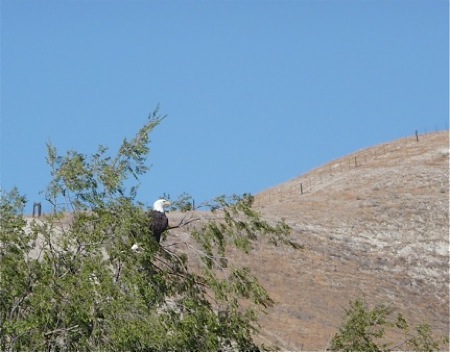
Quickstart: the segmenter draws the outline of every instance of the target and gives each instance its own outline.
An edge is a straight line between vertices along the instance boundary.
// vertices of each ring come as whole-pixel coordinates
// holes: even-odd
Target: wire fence
[[[413,136],[407,136],[393,142],[389,142],[367,148],[353,153],[347,156],[328,163],[280,185],[276,186],[257,195],[256,202],[284,201],[290,199],[300,197],[315,191],[335,181],[338,176],[357,168],[374,166],[384,157],[393,152],[397,152],[411,146],[420,146],[419,144],[425,142],[437,133],[448,131],[448,123],[445,130],[437,130],[419,132],[417,129]]]

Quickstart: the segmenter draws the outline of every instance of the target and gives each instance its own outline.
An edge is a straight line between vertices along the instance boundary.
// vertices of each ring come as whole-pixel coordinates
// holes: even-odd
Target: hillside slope
[[[349,300],[363,298],[370,303],[388,303],[403,313],[413,324],[425,321],[431,324],[435,332],[443,335],[449,332],[449,133],[440,132],[421,136],[404,139],[366,149],[329,163],[306,174],[256,195],[256,206],[269,219],[284,219],[293,228],[293,237],[306,247],[301,251],[263,247],[254,250],[252,261],[248,263],[278,303],[262,321],[267,339],[278,342],[284,350],[325,350],[341,322]]]

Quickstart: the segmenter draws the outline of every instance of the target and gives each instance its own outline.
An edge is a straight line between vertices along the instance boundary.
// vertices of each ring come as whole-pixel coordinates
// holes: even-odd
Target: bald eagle
[[[148,212],[149,218],[149,228],[155,240],[159,243],[161,238],[162,233],[168,228],[168,219],[165,213],[164,207],[170,205],[170,202],[164,199],[159,199],[154,202],[152,210]]]

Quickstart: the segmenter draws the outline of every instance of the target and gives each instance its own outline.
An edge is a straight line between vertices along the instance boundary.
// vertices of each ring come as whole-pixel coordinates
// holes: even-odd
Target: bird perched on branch
[[[168,219],[165,213],[164,207],[169,206],[170,202],[164,199],[159,199],[153,203],[153,209],[147,212],[148,222],[148,228],[150,231],[150,233],[158,244],[160,243],[162,233],[168,229]],[[134,252],[139,252],[143,250],[139,244],[135,243],[131,248]],[[132,232],[133,236],[137,241],[139,238],[138,233]]]
[[[159,199],[153,203],[153,209],[149,213],[149,228],[155,240],[159,243],[161,238],[162,233],[168,228],[168,219],[165,213],[164,207],[170,206],[170,202],[164,199]]]

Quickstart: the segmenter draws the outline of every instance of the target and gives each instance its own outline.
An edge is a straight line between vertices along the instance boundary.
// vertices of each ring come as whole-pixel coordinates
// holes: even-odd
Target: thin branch
[[[44,335],[47,336],[52,335],[57,333],[68,332],[73,330],[79,327],[79,325],[73,325],[73,326],[66,328],[60,328],[45,332]]]
[[[120,279],[121,271],[123,267],[123,264],[121,260],[119,258],[118,261],[118,267],[117,274],[115,276],[115,283],[118,283],[119,279]]]
[[[12,308],[9,314],[9,319],[13,318],[14,312],[18,309],[21,304],[27,297],[29,293],[29,289],[31,288],[31,281],[29,277],[28,281],[27,288],[25,289],[23,294],[16,302]]]
[[[166,229],[169,230],[174,229],[181,228],[191,223],[201,220],[201,218],[199,217],[195,217],[194,219],[192,214],[186,214],[180,221],[177,225],[173,226],[170,226]],[[187,220],[188,216],[193,218],[188,219]]]
[[[190,274],[188,272],[184,273],[172,272],[167,272],[165,271],[160,267],[153,263],[153,266],[161,272],[163,272],[169,275],[181,278],[185,278],[187,277],[186,274]],[[194,282],[198,285],[208,288],[209,288],[208,284],[199,281],[194,278]],[[157,258],[158,260],[168,268],[170,269],[170,267],[168,263],[159,258]],[[197,276],[195,276],[199,278],[201,277]]]
[[[183,244],[188,248],[194,251],[199,257],[202,256],[206,257],[212,260],[215,264],[217,266],[222,270],[226,269],[220,265],[219,260],[224,260],[229,261],[229,258],[224,256],[213,256],[209,255],[195,247],[191,245],[186,242],[177,242],[165,246],[164,249],[167,252],[175,255],[175,254],[167,249],[165,248],[172,246],[180,244]]]
[[[161,249],[170,255],[176,258],[178,261],[182,266],[184,271],[187,272],[188,272],[188,271],[180,257],[174,252],[171,251],[163,247],[161,247]]]

